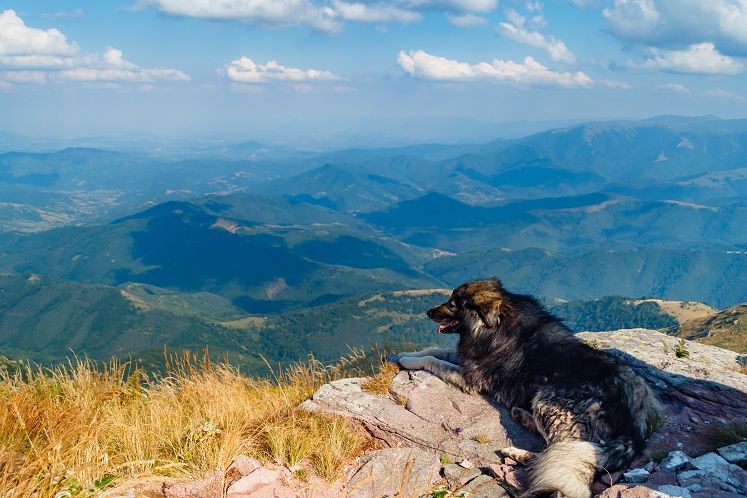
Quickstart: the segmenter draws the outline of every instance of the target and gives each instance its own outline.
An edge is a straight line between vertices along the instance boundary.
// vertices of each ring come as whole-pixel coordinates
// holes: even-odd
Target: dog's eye
[[[457,307],[457,306],[454,300],[449,300],[447,303],[447,307],[451,309],[456,309]]]

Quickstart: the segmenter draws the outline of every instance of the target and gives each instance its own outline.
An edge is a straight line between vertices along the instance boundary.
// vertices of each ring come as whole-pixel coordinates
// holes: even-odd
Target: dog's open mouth
[[[454,320],[450,321],[446,321],[439,324],[437,332],[441,334],[445,334],[454,333],[456,329],[460,323],[458,320]]]

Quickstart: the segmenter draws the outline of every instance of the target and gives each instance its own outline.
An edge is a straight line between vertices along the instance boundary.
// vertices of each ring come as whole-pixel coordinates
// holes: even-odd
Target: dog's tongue
[[[437,333],[442,333],[443,330],[448,327],[455,324],[457,322],[455,321],[450,321],[452,322],[441,323],[438,327]]]

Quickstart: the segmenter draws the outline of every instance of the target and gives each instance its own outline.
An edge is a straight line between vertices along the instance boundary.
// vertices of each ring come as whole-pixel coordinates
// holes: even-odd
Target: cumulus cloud
[[[679,73],[718,75],[731,75],[740,73],[745,70],[744,64],[733,58],[723,55],[716,50],[713,43],[708,42],[692,45],[684,50],[668,50],[653,48],[649,49],[650,56],[642,65],[631,64],[635,68],[653,69]]]
[[[69,80],[82,81],[127,82],[188,81],[190,77],[179,70],[167,68],[141,68],[123,58],[122,51],[112,47],[107,47],[103,55],[95,54],[81,55],[79,46],[76,42],[68,43],[66,36],[56,29],[43,30],[27,27],[21,18],[11,9],[0,13],[0,67],[4,67],[3,81],[15,83],[39,84],[51,81]]]
[[[273,28],[293,27],[305,25],[324,31],[339,31],[346,21],[378,23],[387,22],[409,23],[422,19],[422,11],[443,11],[448,16],[450,21],[463,26],[477,21],[473,15],[490,12],[498,6],[498,0],[387,0],[369,1],[323,0],[136,0],[135,9],[152,8],[171,15],[220,20],[233,20],[260,27]]]
[[[253,60],[246,57],[242,57],[233,61],[225,66],[220,72],[232,81],[242,83],[264,83],[272,81],[289,81],[294,82],[339,80],[339,77],[328,71],[322,71],[314,69],[310,69],[306,70],[286,67],[279,64],[273,60],[264,65],[256,64]]]
[[[68,57],[77,55],[80,50],[76,43],[68,43],[65,35],[56,29],[43,30],[27,27],[22,19],[12,10],[6,10],[0,14],[0,57],[20,57],[32,55],[36,56],[59,57]]]
[[[471,81],[476,80],[514,82],[523,83],[555,85],[568,87],[587,86],[593,83],[587,75],[580,71],[572,73],[568,72],[561,73],[552,71],[539,63],[531,57],[526,57],[522,63],[495,59],[491,63],[483,62],[474,65],[429,54],[421,50],[408,52],[402,51],[398,54],[397,63],[405,72],[413,77],[430,80],[455,81]]]
[[[506,16],[510,22],[505,22],[499,23],[496,27],[496,31],[503,36],[517,42],[545,50],[553,60],[565,62],[571,64],[575,64],[577,60],[575,54],[568,49],[563,41],[555,38],[553,35],[547,36],[535,30],[528,29],[525,24],[525,18],[512,10],[508,10]],[[541,22],[541,15],[540,17],[536,22]]]
[[[611,33],[624,41],[664,48],[678,48],[710,40],[723,53],[730,55],[747,55],[747,1],[740,0],[615,0],[613,6],[602,11],[607,21]]]

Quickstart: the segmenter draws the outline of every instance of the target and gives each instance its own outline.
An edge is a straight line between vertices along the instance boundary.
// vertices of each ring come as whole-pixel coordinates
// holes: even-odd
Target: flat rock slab
[[[649,453],[683,450],[692,455],[699,455],[716,449],[709,436],[715,428],[724,424],[747,424],[747,376],[739,372],[740,361],[744,362],[744,356],[731,351],[690,341],[683,342],[690,358],[678,358],[675,353],[675,346],[679,344],[679,339],[656,331],[643,329],[630,329],[611,332],[590,333],[586,332],[577,334],[580,338],[592,342],[601,349],[605,349],[631,366],[654,386],[666,409],[664,425],[649,438]]]
[[[364,379],[356,378],[339,380],[323,386],[313,395],[312,399],[299,406],[307,410],[339,414],[363,423],[373,435],[388,447],[417,447],[447,456],[449,460],[458,462],[467,459],[476,463],[501,463],[501,458],[497,451],[508,446],[515,446],[535,451],[542,450],[543,444],[542,439],[514,422],[505,408],[489,403],[484,397],[470,395],[449,386],[433,375],[424,371],[401,371],[394,377],[389,396],[378,396],[364,392],[360,387]],[[403,407],[397,400],[407,400]]]
[[[390,448],[371,452],[368,456],[367,461],[351,479],[346,486],[347,498],[379,498],[393,496],[404,498],[423,496],[433,489],[440,478],[441,460],[433,453],[414,448],[405,448],[399,449]]]

